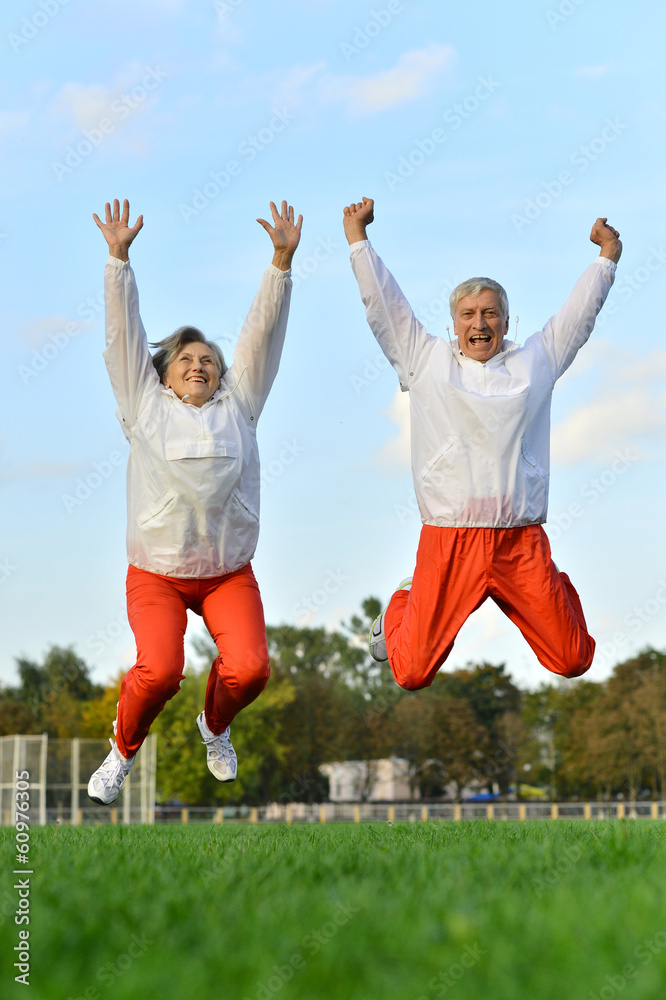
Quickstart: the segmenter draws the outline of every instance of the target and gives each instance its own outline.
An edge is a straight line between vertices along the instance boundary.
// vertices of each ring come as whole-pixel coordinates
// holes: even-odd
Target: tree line
[[[267,627],[272,676],[263,694],[232,724],[232,738],[239,757],[239,776],[235,783],[221,785],[210,776],[194,720],[203,704],[209,666],[216,653],[210,641],[198,639],[179,694],[167,704],[151,729],[158,734],[157,787],[160,802],[261,804],[272,801],[323,801],[329,797],[328,779],[320,772],[320,764],[348,760],[366,762],[360,796],[369,797],[377,760],[393,756],[405,759],[411,794],[432,800],[446,793],[458,799],[473,781],[481,790],[540,789],[549,799],[666,797],[666,653],[649,648],[617,666],[605,682],[552,680],[533,692],[519,689],[503,664],[482,663],[439,674],[429,689],[406,693],[395,684],[387,666],[370,659],[366,642],[368,627],[382,608],[376,598],[367,598],[360,613],[335,630],[287,625]],[[69,647],[52,646],[41,663],[17,658],[18,684],[0,689],[0,735],[46,733],[51,737],[107,738],[111,732],[122,674],[105,686],[92,683],[89,665]]]

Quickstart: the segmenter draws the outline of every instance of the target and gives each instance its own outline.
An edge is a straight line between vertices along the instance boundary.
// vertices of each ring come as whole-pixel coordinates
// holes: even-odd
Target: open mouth
[[[491,343],[492,339],[490,335],[475,335],[470,338],[470,344],[475,345],[482,346]]]

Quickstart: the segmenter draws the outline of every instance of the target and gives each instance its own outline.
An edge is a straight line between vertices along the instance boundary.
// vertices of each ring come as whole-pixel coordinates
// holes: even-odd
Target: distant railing
[[[417,802],[375,803],[275,803],[260,807],[241,806],[214,806],[154,805],[154,820],[156,824],[290,824],[358,823],[375,822],[490,821],[563,820],[602,820],[606,819],[657,820],[666,819],[666,801],[647,801],[567,802],[531,802],[455,803],[449,802],[421,803]],[[123,825],[128,822],[125,810],[121,807],[103,807],[81,803],[74,817],[74,825],[108,824]],[[72,825],[71,810],[60,806],[56,809],[47,808],[45,817],[48,824]],[[140,817],[132,815],[131,823],[141,822]],[[9,815],[2,817],[3,825],[8,823]]]

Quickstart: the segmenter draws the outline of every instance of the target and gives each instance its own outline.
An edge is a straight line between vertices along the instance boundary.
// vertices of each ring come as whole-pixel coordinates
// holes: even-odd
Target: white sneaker
[[[196,719],[196,723],[207,750],[207,765],[209,770],[218,781],[227,782],[235,780],[237,776],[237,757],[229,737],[230,731],[230,725],[220,734],[215,734],[210,731],[205,718],[205,711],[202,711]]]
[[[135,757],[125,758],[117,748],[115,741],[110,737],[109,741],[112,749],[102,764],[91,776],[88,786],[88,796],[96,803],[102,805],[108,805],[117,799],[126,777],[134,763]]]
[[[384,622],[385,610],[374,621],[371,628],[369,640],[369,652],[374,659],[379,662],[384,662],[388,661],[388,657],[385,639],[384,626]],[[405,578],[398,586],[396,590],[410,590],[412,583],[412,577]]]

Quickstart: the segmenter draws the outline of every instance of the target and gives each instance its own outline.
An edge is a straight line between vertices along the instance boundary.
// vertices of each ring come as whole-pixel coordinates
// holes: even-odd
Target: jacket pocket
[[[424,482],[433,474],[437,475],[437,471],[441,471],[442,465],[438,470],[437,467],[444,459],[448,452],[452,451],[453,443],[452,437],[440,449],[422,468],[421,473],[421,477]]]
[[[137,517],[137,526],[144,527],[150,522],[166,511],[171,508],[177,497],[176,493],[171,490],[163,494],[158,500],[143,511]]]
[[[165,441],[165,456],[168,461],[176,461],[184,459],[209,458],[224,458],[237,459],[239,454],[237,442],[214,438],[178,438]]]
[[[523,474],[524,492],[521,498],[517,488],[514,504],[515,513],[523,518],[528,518],[535,521],[545,516],[547,508],[549,477],[530,452],[523,439],[521,441],[520,449],[521,457],[521,465]],[[522,500],[522,509],[520,510]]]

